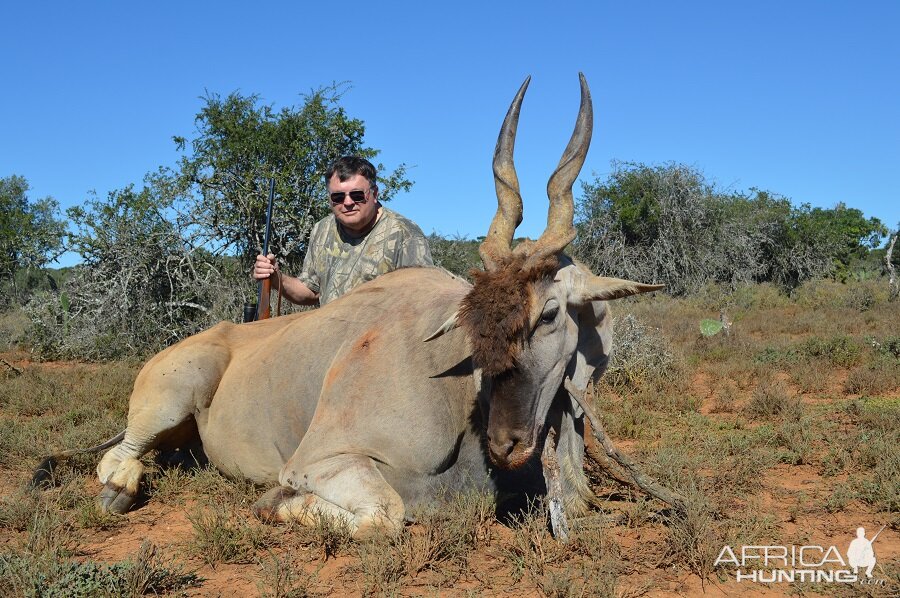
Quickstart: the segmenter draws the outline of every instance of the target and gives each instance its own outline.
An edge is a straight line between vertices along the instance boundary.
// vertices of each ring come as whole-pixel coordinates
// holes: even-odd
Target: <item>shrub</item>
[[[825,390],[828,380],[828,367],[820,360],[812,359],[797,364],[797,366],[791,369],[791,374],[794,381],[803,393],[819,393]]]
[[[879,394],[891,391],[900,386],[900,362],[881,358],[865,366],[858,367],[851,371],[844,385],[844,391],[851,394],[870,395]]]
[[[802,406],[798,398],[790,394],[785,384],[779,380],[765,380],[760,382],[754,390],[745,408],[746,413],[751,417],[764,418],[779,416],[786,419],[798,419],[802,413]]]
[[[539,502],[532,505],[528,512],[515,517],[512,523],[513,537],[509,545],[503,548],[503,555],[510,568],[510,574],[514,581],[518,582],[526,575],[539,584],[548,572],[551,565],[561,562],[565,557],[563,548],[549,533],[547,523],[546,508]]]
[[[714,560],[722,544],[714,525],[714,514],[706,497],[695,489],[688,493],[687,511],[682,514],[675,514],[668,521],[666,541],[667,557],[682,565],[702,579],[706,579],[711,573]]]
[[[257,549],[269,547],[273,541],[273,528],[241,518],[236,518],[222,505],[217,504],[210,508],[201,507],[190,512],[187,516],[192,525],[194,534],[187,546],[188,552],[204,560],[207,564],[214,565],[218,563],[244,563],[253,562]]]
[[[650,385],[660,387],[664,387],[681,376],[681,368],[669,342],[658,329],[648,327],[632,314],[627,314],[616,319],[614,323],[612,355],[604,377],[605,382],[615,388],[640,388]]]
[[[6,311],[0,313],[0,350],[10,350],[20,343],[27,339],[27,331],[31,322],[22,308],[14,307]]]
[[[887,358],[892,358],[900,360],[900,336],[888,336],[879,340],[875,337],[867,337],[866,340],[877,354]]]
[[[801,343],[797,350],[802,355],[809,357],[829,359],[835,366],[848,367],[859,362],[861,355],[861,347],[848,336],[837,336],[827,339],[815,336]]]
[[[448,237],[442,237],[433,233],[427,238],[435,265],[443,268],[456,275],[471,281],[469,273],[472,268],[481,268],[481,259],[478,251],[479,243],[460,236]]]
[[[734,291],[733,300],[736,306],[742,309],[751,310],[769,309],[783,307],[789,304],[789,300],[779,287],[771,283],[764,282],[758,284],[738,286]]]
[[[282,558],[270,553],[269,558],[260,560],[261,578],[256,584],[261,598],[311,598],[317,596],[327,596],[330,592],[319,587],[318,571],[311,573],[306,573],[302,568],[293,566],[289,554]]]
[[[737,397],[737,393],[734,385],[730,383],[726,383],[720,388],[716,392],[711,411],[713,413],[728,413],[733,412]]]

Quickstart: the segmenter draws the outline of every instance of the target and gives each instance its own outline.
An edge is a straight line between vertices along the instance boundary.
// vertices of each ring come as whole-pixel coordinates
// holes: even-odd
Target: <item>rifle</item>
[[[268,319],[270,315],[271,277],[259,281],[258,286],[258,300],[256,305],[245,303],[244,308],[243,321],[248,322],[257,320]],[[269,191],[267,211],[266,216],[265,233],[263,251],[263,255],[268,255],[270,238],[275,184],[275,178],[269,179]],[[280,285],[279,283],[279,305],[280,303]]]

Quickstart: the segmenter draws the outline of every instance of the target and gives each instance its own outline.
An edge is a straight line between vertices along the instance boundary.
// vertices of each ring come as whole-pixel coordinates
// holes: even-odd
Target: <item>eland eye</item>
[[[555,321],[559,311],[559,307],[553,307],[543,312],[540,319],[540,324],[549,324]]]

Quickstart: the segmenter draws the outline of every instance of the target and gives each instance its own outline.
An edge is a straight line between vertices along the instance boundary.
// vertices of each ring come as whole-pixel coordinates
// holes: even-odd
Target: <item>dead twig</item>
[[[582,394],[567,377],[564,381],[564,386],[570,395],[583,409],[589,421],[591,430],[594,437],[603,448],[607,456],[617,463],[631,478],[638,487],[649,495],[670,505],[681,514],[687,513],[687,501],[683,496],[665,487],[642,471],[640,467],[629,457],[617,449],[605,433],[599,419],[594,413],[588,402],[583,399]],[[616,479],[620,479],[621,471],[610,471]],[[602,467],[608,464],[609,460],[598,460]]]

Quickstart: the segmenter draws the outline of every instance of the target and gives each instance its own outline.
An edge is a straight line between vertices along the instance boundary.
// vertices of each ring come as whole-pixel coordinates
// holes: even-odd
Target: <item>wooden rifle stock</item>
[[[271,284],[271,277],[260,281],[260,294],[257,312],[257,320],[261,320],[270,318],[270,302]]]

